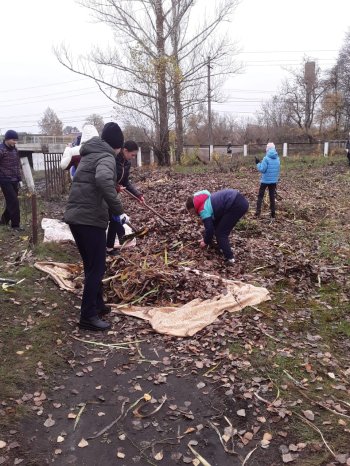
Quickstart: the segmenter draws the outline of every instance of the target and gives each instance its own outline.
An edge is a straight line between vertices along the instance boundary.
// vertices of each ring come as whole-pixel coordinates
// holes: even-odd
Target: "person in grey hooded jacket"
[[[123,207],[116,190],[116,165],[115,156],[119,153],[124,141],[123,134],[118,124],[111,122],[105,125],[100,138],[94,137],[84,143],[80,150],[81,159],[74,177],[64,217],[65,221],[69,226],[83,261],[85,278],[79,327],[90,330],[106,330],[110,328],[110,324],[100,318],[110,312],[110,308],[103,303],[102,280],[105,271],[106,251],[106,231],[109,220],[109,210],[116,216],[123,214]]]

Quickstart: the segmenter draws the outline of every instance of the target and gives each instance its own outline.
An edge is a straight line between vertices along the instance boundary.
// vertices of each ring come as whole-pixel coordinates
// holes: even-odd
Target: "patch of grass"
[[[204,165],[187,166],[178,164],[173,166],[172,165],[172,170],[177,173],[184,174],[202,174],[210,172],[212,170],[212,166],[202,164]]]
[[[62,244],[51,242],[45,243],[39,243],[34,249],[34,253],[38,260],[45,260],[43,261],[53,260],[59,262],[66,262],[68,263],[75,262],[78,256],[78,252],[74,245],[68,243],[66,244]]]
[[[246,352],[246,351],[243,344],[237,341],[238,342],[234,342],[229,345],[229,352],[235,355],[241,355]]]
[[[349,338],[350,338],[350,322],[346,320],[343,320],[339,322],[335,330],[336,330],[337,333],[344,335]]]
[[[0,229],[0,247],[5,265],[7,258],[6,253],[11,253],[11,261],[0,275],[20,280],[24,277],[24,281],[7,292],[0,287],[1,312],[0,333],[0,402],[4,401],[9,409],[8,415],[0,417],[0,427],[13,425],[26,411],[25,407],[18,406],[14,401],[25,393],[32,393],[37,390],[46,389],[54,381],[57,371],[61,371],[65,365],[65,358],[66,346],[60,344],[59,340],[64,341],[66,337],[66,316],[70,315],[71,301],[50,281],[41,282],[42,274],[28,263],[16,264],[13,260],[17,252],[20,257],[25,247],[24,243],[18,239],[12,241],[14,237],[11,231]],[[74,262],[78,256],[74,246],[68,247],[55,244],[40,244],[32,252],[42,258],[60,261]],[[37,372],[41,368],[46,376],[42,379]],[[11,250],[6,248],[11,240]]]

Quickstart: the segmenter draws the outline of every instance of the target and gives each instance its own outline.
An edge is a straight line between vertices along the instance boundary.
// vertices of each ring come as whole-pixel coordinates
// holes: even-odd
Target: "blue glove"
[[[121,223],[119,224],[124,225],[128,220],[129,222],[129,217],[125,214],[123,214],[119,216],[117,215],[112,215],[112,219],[118,223]]]
[[[121,224],[122,226],[125,222],[125,218],[124,220],[121,216],[116,215],[112,215],[112,217],[113,221],[114,221]]]

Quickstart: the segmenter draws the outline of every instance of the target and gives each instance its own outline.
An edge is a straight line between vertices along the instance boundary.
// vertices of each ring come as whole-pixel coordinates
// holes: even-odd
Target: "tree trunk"
[[[183,137],[183,107],[181,101],[181,70],[179,61],[178,50],[179,32],[179,28],[176,24],[177,18],[177,10],[178,0],[172,0],[172,10],[173,30],[171,35],[171,39],[173,51],[173,89],[174,108],[175,116],[175,142],[176,146],[175,151],[176,162],[180,162],[184,144]]]
[[[169,148],[169,135],[168,112],[168,106],[166,80],[166,61],[165,50],[164,27],[164,15],[162,3],[162,0],[154,0],[154,6],[156,17],[157,51],[157,56],[156,71],[158,96],[159,122],[159,134],[158,147],[155,149],[158,159],[160,165],[170,165]]]

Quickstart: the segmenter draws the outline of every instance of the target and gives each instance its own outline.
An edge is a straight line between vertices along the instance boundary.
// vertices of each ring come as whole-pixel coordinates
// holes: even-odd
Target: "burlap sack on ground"
[[[262,302],[270,299],[269,293],[267,289],[262,287],[258,287],[238,281],[222,279],[226,286],[225,292],[211,299],[204,300],[196,299],[180,306],[149,307],[131,306],[112,304],[113,311],[149,321],[150,324],[155,331],[159,333],[181,337],[191,336],[210,324],[225,311],[232,312],[237,312],[248,306],[255,306]],[[77,285],[74,281],[78,265],[48,262],[39,262],[35,264],[38,269],[49,274],[58,285],[63,289],[70,291],[77,291]],[[214,275],[206,274],[209,278]]]

